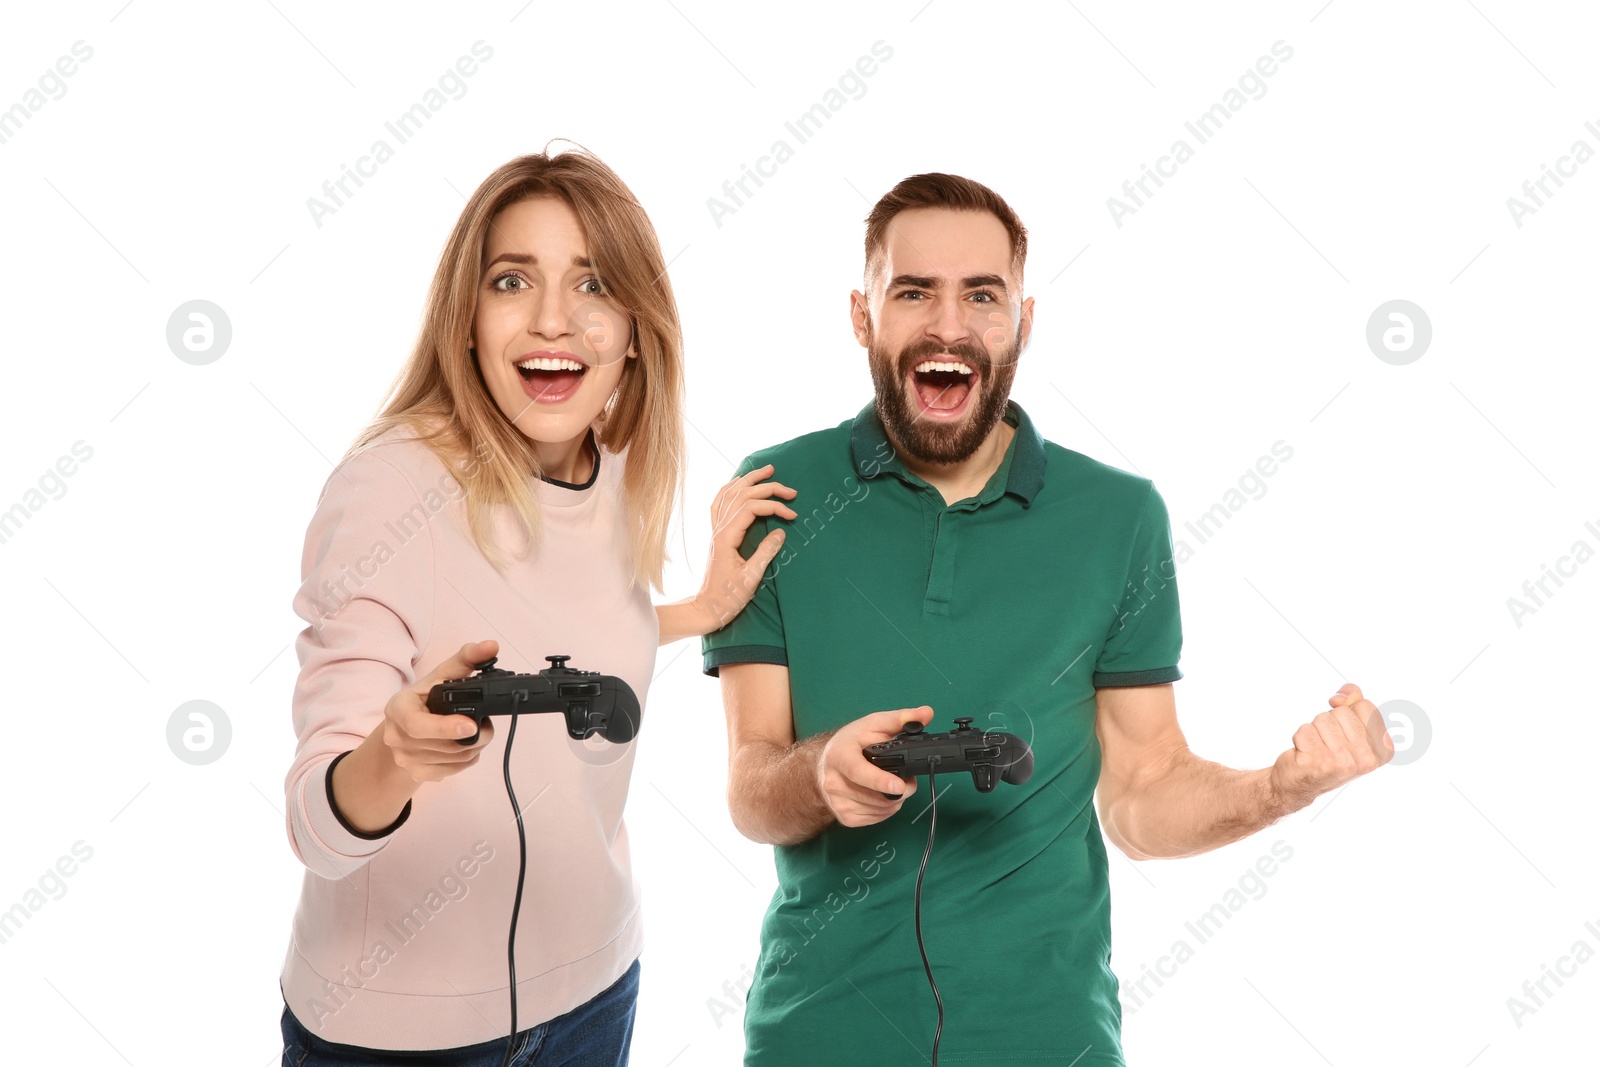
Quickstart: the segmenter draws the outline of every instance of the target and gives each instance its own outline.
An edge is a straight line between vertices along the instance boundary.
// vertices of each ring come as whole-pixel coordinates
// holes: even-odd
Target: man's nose
[[[970,339],[969,324],[963,308],[959,301],[942,301],[929,328],[928,334],[946,346],[954,346]]]

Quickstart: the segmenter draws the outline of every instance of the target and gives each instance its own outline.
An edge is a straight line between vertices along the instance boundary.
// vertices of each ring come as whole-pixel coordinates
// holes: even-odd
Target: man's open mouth
[[[922,407],[931,412],[956,412],[963,407],[979,377],[971,365],[960,360],[944,359],[924,359],[914,366],[911,378]]]

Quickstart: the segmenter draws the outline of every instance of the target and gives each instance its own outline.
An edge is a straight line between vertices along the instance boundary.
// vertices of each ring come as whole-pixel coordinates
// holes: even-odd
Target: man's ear
[[[867,298],[860,290],[853,290],[850,294],[850,313],[853,331],[858,342],[863,348],[868,347],[868,338],[870,330],[870,311]]]
[[[1023,301],[1018,330],[1019,344],[1018,348],[1019,356],[1025,350],[1031,335],[1034,306],[1034,298],[1030,296]]]

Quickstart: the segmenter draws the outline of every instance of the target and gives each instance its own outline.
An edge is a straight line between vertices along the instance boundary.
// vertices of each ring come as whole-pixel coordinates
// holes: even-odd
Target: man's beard
[[[883,349],[869,327],[868,336],[869,365],[875,389],[877,412],[891,439],[911,457],[924,463],[951,464],[963,461],[975,453],[999,421],[1005,409],[1016,370],[1021,345],[1015,340],[995,364],[981,347],[970,342],[947,347],[929,339],[913,343],[893,358]],[[906,391],[912,368],[925,360],[942,356],[965,363],[978,373],[978,395],[967,399],[969,410],[963,419],[949,424],[919,417]]]

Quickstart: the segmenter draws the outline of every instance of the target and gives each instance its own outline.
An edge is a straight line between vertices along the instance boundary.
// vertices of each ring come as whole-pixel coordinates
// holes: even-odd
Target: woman
[[[746,562],[737,549],[756,515],[795,516],[779,497],[795,497],[763,468],[727,484],[713,505],[714,541],[701,594],[653,607],[649,589],[660,590],[668,523],[682,482],[682,359],[679,321],[658,242],[647,216],[622,181],[589,153],[523,156],[499,168],[474,192],[450,236],[433,280],[419,341],[383,409],[330,475],[308,530],[295,609],[309,624],[296,643],[301,665],[293,702],[298,748],[285,784],[291,845],[308,870],[281,979],[285,1065],[361,1064],[626,1063],[642,937],[623,814],[635,745],[570,741],[563,715],[523,714],[506,768],[526,824],[526,867],[513,960],[506,949],[519,873],[518,825],[501,771],[508,719],[487,720],[478,734],[467,716],[430,714],[423,701],[434,683],[464,676],[493,656],[501,669],[534,673],[559,653],[575,668],[621,677],[645,705],[658,644],[713,631],[739,611],[782,542],[775,531]]]

